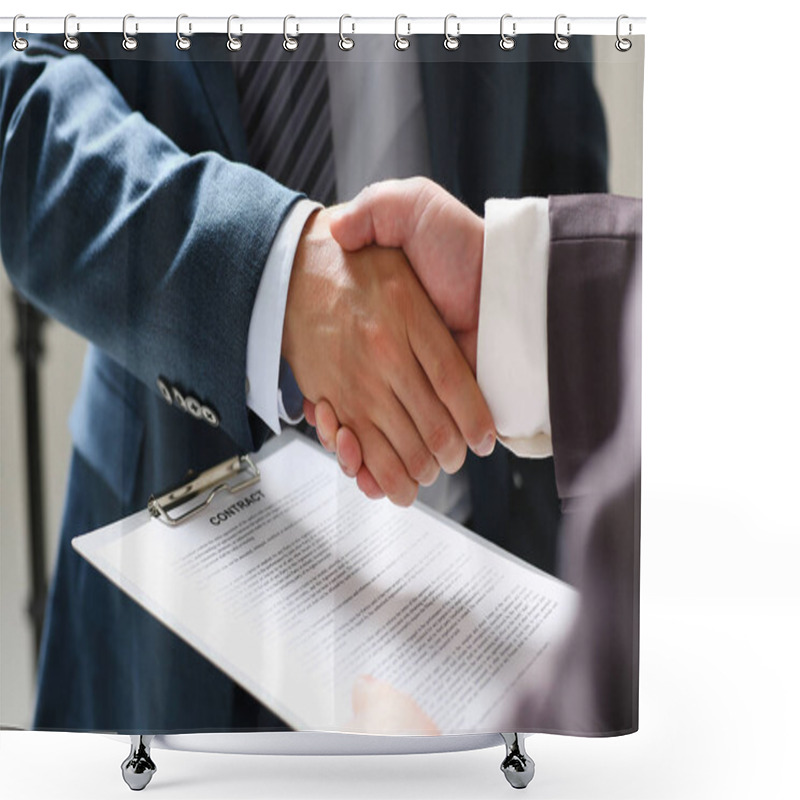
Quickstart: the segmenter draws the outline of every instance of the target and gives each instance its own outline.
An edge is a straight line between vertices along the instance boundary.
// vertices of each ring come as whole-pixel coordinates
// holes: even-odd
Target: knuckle
[[[453,428],[448,422],[441,422],[432,429],[428,437],[428,442],[431,452],[443,455],[447,453],[457,445],[457,437]]]
[[[388,331],[385,326],[377,323],[368,327],[365,332],[365,336],[367,341],[371,356],[380,359],[388,359],[392,354],[391,338]]]
[[[449,451],[443,457],[441,462],[443,470],[449,474],[453,474],[459,470],[463,465],[466,459],[467,446],[464,440],[459,437]]]
[[[391,304],[391,307],[402,309],[406,307],[408,299],[409,289],[407,280],[400,275],[394,274],[387,278],[384,285],[384,290],[387,302]]]
[[[457,386],[457,365],[453,363],[453,359],[449,358],[437,358],[432,366],[432,375],[433,383],[440,397],[449,395]]]
[[[402,506],[408,506],[414,501],[417,491],[417,484],[408,477],[401,465],[398,469],[391,469],[385,472],[379,480],[380,487],[385,494],[394,504]]]
[[[425,446],[419,446],[410,456],[406,465],[411,478],[419,483],[429,480],[431,474],[436,468],[434,458]]]
[[[400,474],[398,470],[390,468],[386,470],[384,467],[376,477],[381,488],[384,493],[392,499],[402,493],[403,487],[407,480],[405,476]]]
[[[395,495],[389,495],[393,503],[402,507],[407,507],[411,505],[416,498],[418,490],[418,485],[411,481],[407,481],[401,492]]]

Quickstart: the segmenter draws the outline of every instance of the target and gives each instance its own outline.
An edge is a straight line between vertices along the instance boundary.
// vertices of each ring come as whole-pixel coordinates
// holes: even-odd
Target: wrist
[[[329,230],[326,220],[327,210],[321,208],[313,211],[307,218],[299,239],[292,264],[285,309],[281,349],[281,355],[294,369],[293,358],[297,352],[297,338],[300,333],[301,324],[299,310],[304,307],[308,291],[307,278],[318,258],[318,252],[324,240],[330,238]]]

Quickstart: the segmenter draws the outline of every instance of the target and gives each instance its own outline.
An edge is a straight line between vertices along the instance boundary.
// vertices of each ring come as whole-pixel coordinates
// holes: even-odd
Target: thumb
[[[428,197],[430,190],[426,179],[413,178],[400,180],[389,180],[371,185],[362,190],[352,201],[333,210],[330,219],[330,230],[333,237],[344,250],[353,251],[371,244],[376,244],[383,247],[397,247],[404,248],[409,244],[410,232],[414,231],[421,206],[419,201]]]
[[[345,251],[355,251],[375,242],[375,231],[371,208],[369,204],[363,202],[361,194],[353,200],[336,208],[331,214],[329,224],[331,235]]]

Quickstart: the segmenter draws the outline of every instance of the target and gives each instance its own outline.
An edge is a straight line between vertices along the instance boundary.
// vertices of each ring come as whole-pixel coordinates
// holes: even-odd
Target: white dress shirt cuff
[[[281,346],[286,303],[291,272],[298,243],[306,222],[313,211],[321,207],[318,203],[302,198],[290,210],[283,221],[272,244],[256,295],[248,333],[246,368],[248,383],[247,404],[275,434],[280,433],[280,420],[297,423],[302,415],[302,408],[298,411],[294,402],[287,403],[293,408],[286,409],[279,381],[292,381],[292,389],[297,389],[287,363],[281,371]]]
[[[542,458],[552,455],[552,446],[549,407],[547,331],[547,284],[550,234],[547,198],[524,198],[515,200],[495,199],[486,202],[484,246],[477,351],[477,379],[494,418],[500,441],[518,456]]]

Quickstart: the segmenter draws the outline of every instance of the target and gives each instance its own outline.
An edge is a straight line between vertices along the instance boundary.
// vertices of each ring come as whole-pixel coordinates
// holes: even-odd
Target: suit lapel
[[[228,151],[226,155],[235,160],[245,162],[249,161],[246,140],[239,113],[239,101],[233,71],[230,65],[230,55],[225,45],[226,37],[204,35],[193,40],[192,46],[188,52],[221,137]]]

